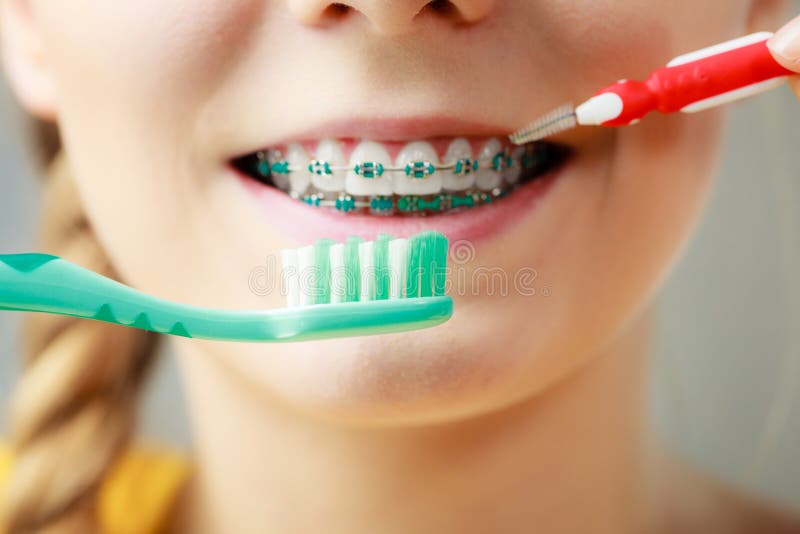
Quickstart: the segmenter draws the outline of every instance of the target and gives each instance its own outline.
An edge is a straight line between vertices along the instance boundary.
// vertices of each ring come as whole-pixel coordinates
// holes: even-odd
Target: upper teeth
[[[444,188],[454,191],[461,191],[471,189],[475,184],[475,173],[471,146],[468,140],[463,138],[457,138],[449,146],[445,156],[445,161],[457,161],[456,168],[442,171]]]
[[[520,146],[515,148],[511,153],[512,164],[506,172],[505,175],[505,179],[510,184],[516,184],[522,172],[522,159],[526,149]]]
[[[441,163],[433,145],[425,140],[408,143],[398,154],[394,164],[382,143],[364,139],[353,149],[349,162],[345,163],[341,142],[327,138],[319,142],[315,155],[309,155],[299,142],[287,145],[285,155],[274,152],[269,153],[275,185],[301,195],[311,186],[320,191],[341,192],[359,196],[402,195],[428,195],[446,191],[463,191],[475,188],[491,192],[505,182],[516,183],[520,173],[520,156],[525,151],[523,147],[515,149],[513,160],[498,138],[490,138],[474,155],[470,142],[464,138],[456,138],[450,144]]]
[[[443,185],[441,173],[436,173],[435,168],[439,163],[438,156],[435,149],[429,142],[418,141],[406,145],[399,153],[396,160],[396,166],[404,168],[404,173],[393,177],[393,190],[395,194],[406,195],[418,195],[435,194],[442,190]],[[431,174],[431,165],[434,169]]]
[[[331,170],[324,165],[340,169],[345,163],[344,154],[340,143],[333,140],[321,140],[317,148],[316,155],[317,159],[309,163],[309,170],[312,174],[311,181],[316,188],[323,191],[341,191],[345,189],[345,183],[346,179],[344,170]]]
[[[392,166],[390,156],[382,144],[371,141],[362,141],[353,151],[350,160],[351,170],[347,174],[345,189],[351,195],[391,195],[393,191],[393,185],[391,173],[384,172],[383,168]],[[359,172],[355,173],[357,168]]]
[[[496,165],[497,171],[493,168],[485,168],[485,166],[492,165],[498,160],[502,160],[504,156],[501,151],[502,147],[500,143],[497,139],[492,139],[484,145],[477,158],[480,165],[484,166],[476,172],[475,179],[475,183],[476,187],[482,190],[491,190],[499,186],[502,181],[502,177],[499,171],[502,170],[502,166]]]
[[[308,164],[309,158],[305,149],[298,143],[293,143],[287,146],[287,150],[286,159],[292,167],[298,167],[299,171],[289,173],[289,177],[291,190],[302,192],[306,190],[312,181],[312,174],[302,167]]]

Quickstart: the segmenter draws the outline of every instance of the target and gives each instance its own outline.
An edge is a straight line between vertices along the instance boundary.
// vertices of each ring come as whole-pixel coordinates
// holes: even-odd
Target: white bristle
[[[330,304],[338,304],[347,307],[354,301],[365,302],[407,299],[424,296],[443,296],[445,292],[440,275],[444,273],[438,264],[440,260],[446,261],[448,243],[446,237],[436,232],[425,232],[410,238],[394,238],[386,234],[379,235],[376,241],[363,241],[356,237],[347,239],[346,243],[335,243],[329,239],[321,239],[313,245],[281,251],[282,283],[287,293],[287,305],[291,307]],[[413,294],[407,294],[407,288],[411,275],[418,277]],[[427,266],[409,272],[409,262],[415,265],[427,261]],[[421,284],[423,282],[436,286],[422,291]],[[319,292],[326,292],[327,297]]]
[[[344,244],[333,244],[330,248],[330,253],[331,283],[330,292],[331,296],[330,303],[340,303],[345,301],[346,291],[346,272],[344,262]]]
[[[311,246],[308,246],[297,249],[297,259],[299,283],[299,305],[302,306],[313,304],[313,294],[314,277],[316,273],[315,268],[315,247]]]
[[[282,263],[282,269],[283,281],[286,292],[287,306],[292,307],[299,305],[299,286],[298,263],[297,249],[285,249],[281,251]]]
[[[404,298],[406,279],[407,257],[408,243],[406,239],[394,239],[389,243],[388,250],[390,274],[389,289],[389,299],[395,299]]]
[[[527,126],[513,133],[509,138],[514,144],[519,145],[540,140],[573,128],[577,125],[577,117],[572,103],[558,108],[534,121]]]
[[[375,280],[375,266],[373,253],[374,251],[374,242],[364,242],[359,245],[360,283],[360,301],[366,301],[375,300],[376,287]]]

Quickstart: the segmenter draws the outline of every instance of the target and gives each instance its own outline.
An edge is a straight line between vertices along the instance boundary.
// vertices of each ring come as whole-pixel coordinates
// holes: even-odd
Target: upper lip
[[[404,142],[435,137],[460,136],[505,136],[512,133],[501,126],[477,121],[472,121],[457,117],[443,115],[436,116],[401,117],[393,118],[350,118],[335,120],[323,123],[310,129],[293,134],[294,140],[308,140],[326,138],[366,138],[377,141],[392,142]]]
[[[329,120],[309,128],[295,131],[283,136],[269,144],[256,146],[251,152],[274,146],[295,142],[311,141],[323,139],[367,139],[380,142],[406,142],[445,137],[506,137],[514,130],[506,126],[462,118],[450,115],[398,117],[352,117]]]

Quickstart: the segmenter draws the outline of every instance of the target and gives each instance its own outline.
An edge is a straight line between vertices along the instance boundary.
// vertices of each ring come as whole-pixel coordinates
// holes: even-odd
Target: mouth
[[[403,238],[425,230],[439,230],[452,239],[480,239],[499,232],[510,223],[521,220],[538,204],[575,156],[573,147],[560,143],[536,142],[514,147],[503,132],[505,128],[453,118],[428,116],[390,119],[351,119],[331,122],[235,156],[228,161],[228,169],[268,219],[270,226],[300,242],[326,237],[342,240],[354,235],[373,240],[381,232]]]
[[[318,140],[295,141],[271,146],[234,158],[231,163],[241,174],[261,185],[272,188],[313,208],[343,213],[377,216],[414,217],[451,214],[483,207],[506,198],[525,185],[544,178],[564,164],[572,153],[565,145],[547,142],[537,142],[515,147],[504,137],[454,137],[440,136],[411,142],[385,141],[354,138],[329,138]]]

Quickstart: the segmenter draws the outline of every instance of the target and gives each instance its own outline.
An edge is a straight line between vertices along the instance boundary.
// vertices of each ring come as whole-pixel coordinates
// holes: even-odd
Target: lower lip
[[[232,168],[230,172],[267,215],[271,226],[283,234],[300,243],[309,243],[321,238],[327,238],[340,242],[351,236],[358,236],[373,241],[378,234],[385,233],[397,237],[408,237],[426,230],[436,230],[447,236],[451,241],[460,240],[478,241],[491,238],[501,233],[508,226],[518,222],[535,210],[561,175],[572,162],[572,158],[554,171],[521,186],[508,196],[491,204],[451,214],[424,216],[378,216],[355,214],[343,214],[331,209],[311,207],[272,187],[264,185]]]

